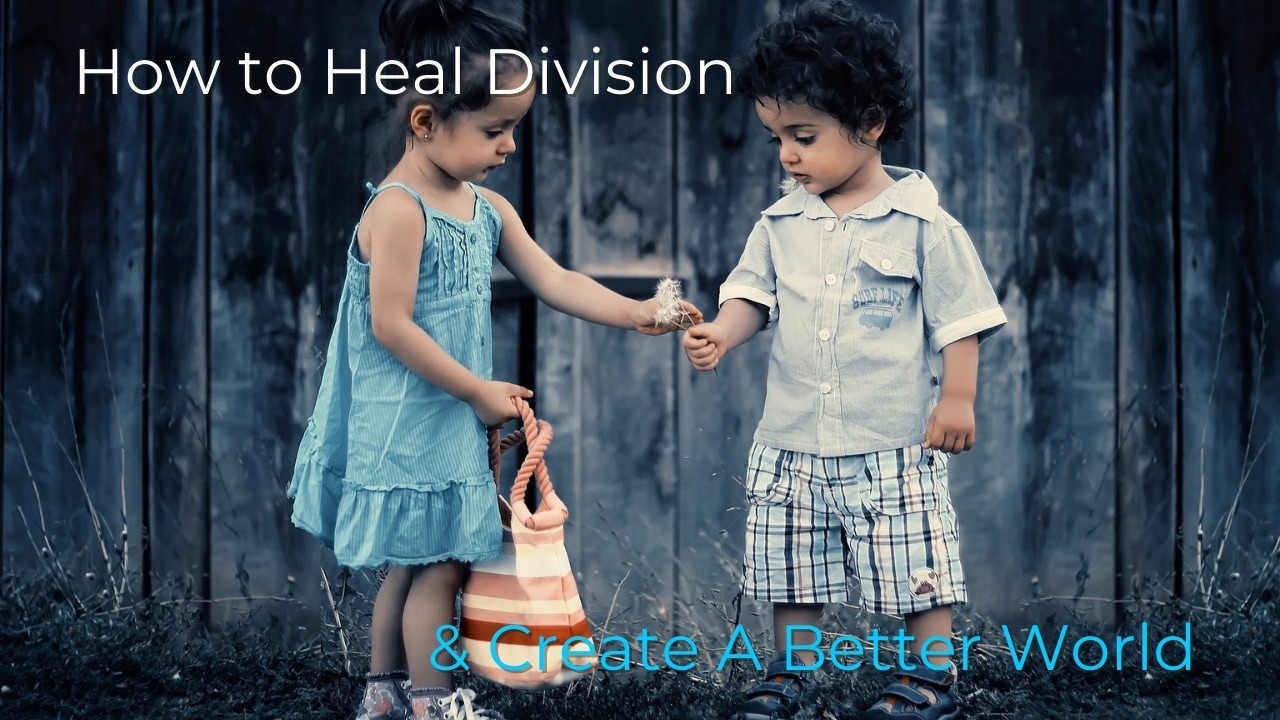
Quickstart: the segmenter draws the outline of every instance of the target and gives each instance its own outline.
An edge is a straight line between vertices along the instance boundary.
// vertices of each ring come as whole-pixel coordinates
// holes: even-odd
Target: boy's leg
[[[932,648],[930,662],[936,666],[946,664],[950,659],[943,659],[944,640],[950,641],[952,634],[952,621],[953,617],[952,606],[948,605],[906,615],[904,619],[907,634],[913,638],[909,651],[917,657],[924,658],[926,649]],[[930,647],[926,648],[926,642]]]
[[[731,716],[729,720],[789,720],[799,711],[802,698],[814,681],[814,670],[800,670],[815,665],[816,655],[813,651],[790,651],[792,641],[797,646],[814,646],[820,639],[814,631],[799,629],[799,626],[819,627],[824,604],[792,603],[775,602],[773,606],[773,630],[775,654],[765,669],[763,679],[750,688]]]
[[[913,637],[906,657],[899,658],[891,681],[868,711],[859,716],[861,720],[957,720],[961,715],[954,688],[954,668],[936,671],[919,660],[926,647],[937,648],[951,638],[952,604],[965,601],[966,591],[954,513],[949,500],[946,456],[913,446],[896,450],[868,454],[851,467],[870,482],[856,505],[849,493],[851,563],[857,567],[863,591],[863,604],[869,612],[904,616],[907,634]],[[935,665],[947,663],[941,654],[929,657]],[[849,475],[846,468],[840,468],[841,478]]]
[[[776,654],[785,656],[790,649],[789,638],[794,639],[796,646],[812,646],[819,640],[812,631],[797,629],[801,626],[819,627],[824,604],[773,603],[773,635]],[[805,666],[813,666],[817,655],[810,651],[797,651],[789,654],[797,656]]]
[[[815,658],[813,651],[802,652],[793,661],[787,657],[788,627],[802,625],[818,627],[824,603],[847,600],[847,581],[840,519],[831,512],[813,478],[817,459],[810,455],[756,445],[752,446],[745,483],[749,502],[744,567],[744,592],[750,597],[773,604],[774,637],[779,653],[767,666],[763,677],[749,689],[730,717],[734,720],[783,720],[793,717],[800,709],[802,697],[814,680],[814,671],[798,669],[810,665]],[[795,645],[813,644],[813,632],[799,631],[792,633]]]

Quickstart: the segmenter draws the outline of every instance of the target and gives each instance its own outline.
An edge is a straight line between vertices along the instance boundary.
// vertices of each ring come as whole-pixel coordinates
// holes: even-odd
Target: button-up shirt
[[[838,218],[820,197],[796,188],[765,211],[750,235],[741,258],[720,289],[719,303],[738,297],[763,306],[776,326],[770,357],[764,410],[754,441],[767,446],[830,457],[874,452],[922,443],[929,415],[938,400],[942,367],[940,352],[949,343],[974,335],[984,341],[1007,322],[976,251],[963,226],[939,207],[936,189],[922,172],[885,166],[895,184],[861,207]]]

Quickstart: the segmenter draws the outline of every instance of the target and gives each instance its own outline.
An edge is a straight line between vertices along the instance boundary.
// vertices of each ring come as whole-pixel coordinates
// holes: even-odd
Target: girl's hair
[[[417,68],[418,62],[435,61],[443,70],[442,92],[429,95],[418,94],[411,81],[406,92],[398,96],[387,96],[392,102],[390,125],[400,144],[409,130],[409,111],[418,103],[429,102],[440,119],[446,120],[455,113],[475,111],[486,107],[492,99],[489,83],[491,49],[517,50],[528,55],[528,35],[522,24],[472,6],[471,0],[386,0],[380,15],[379,28],[388,59],[399,61],[407,67],[412,79],[429,68]],[[523,64],[510,54],[499,55],[494,77],[501,80],[524,68]],[[459,51],[461,68],[455,68],[455,48]],[[460,87],[454,87],[455,70],[460,74]]]
[[[859,134],[885,122],[880,145],[902,138],[904,124],[913,116],[915,107],[909,94],[910,67],[897,59],[898,29],[893,23],[846,0],[811,0],[784,13],[757,34],[740,64],[737,79],[737,90],[757,100],[803,103],[828,114]]]

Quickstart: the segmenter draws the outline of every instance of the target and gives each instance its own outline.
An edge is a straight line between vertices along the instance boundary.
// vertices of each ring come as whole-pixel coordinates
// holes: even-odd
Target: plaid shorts
[[[744,567],[745,592],[763,602],[818,603],[847,601],[847,570],[859,578],[863,608],[874,613],[902,615],[967,601],[956,522],[948,491],[946,454],[914,446],[862,455],[823,457],[753,444],[745,484],[749,500]]]

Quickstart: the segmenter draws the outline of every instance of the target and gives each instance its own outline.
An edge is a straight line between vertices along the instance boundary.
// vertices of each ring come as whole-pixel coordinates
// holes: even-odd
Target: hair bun
[[[473,0],[386,0],[379,18],[379,29],[388,58],[403,60],[407,50],[415,39],[433,36],[441,38],[449,36],[456,27],[467,22],[473,14]]]

